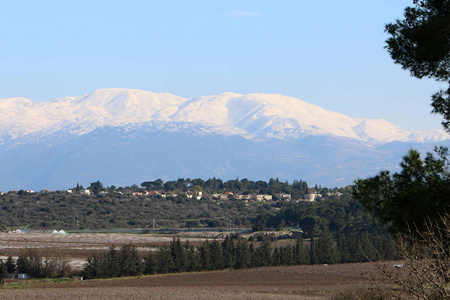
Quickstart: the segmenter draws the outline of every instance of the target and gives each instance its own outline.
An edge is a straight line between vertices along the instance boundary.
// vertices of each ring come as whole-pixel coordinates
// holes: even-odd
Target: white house
[[[260,194],[256,195],[256,200],[259,202],[268,201],[272,201],[272,195],[263,194]]]
[[[80,191],[80,194],[87,195],[91,195],[91,191],[88,189],[84,189]]]

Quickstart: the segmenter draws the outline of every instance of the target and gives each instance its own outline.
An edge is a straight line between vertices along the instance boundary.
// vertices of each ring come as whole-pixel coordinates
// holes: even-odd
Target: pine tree
[[[136,246],[130,243],[130,244],[123,245],[120,254],[120,258],[119,258],[121,269],[120,276],[136,276],[142,274],[143,268],[143,264],[141,259],[139,256],[138,251]]]
[[[104,273],[104,277],[108,277],[108,278],[121,276],[121,268],[120,264],[119,253],[115,247],[116,246],[112,245],[109,250],[105,255],[104,253],[104,268],[102,272]]]
[[[281,256],[280,249],[276,247],[275,247],[272,254],[272,266],[280,266],[282,261]]]
[[[270,239],[268,237],[264,237],[263,241],[260,246],[256,250],[257,261],[256,262],[256,266],[270,266],[272,262],[272,251]]]
[[[218,270],[223,269],[223,258],[222,249],[220,245],[215,238],[214,241],[210,244],[209,245],[209,251],[208,253],[210,257],[211,270]]]
[[[282,250],[281,261],[282,265],[283,265],[287,266],[295,264],[294,253],[294,251],[291,245],[289,244],[283,248],[280,249]]]
[[[223,262],[223,267],[226,268],[233,268],[233,267],[235,263],[235,259],[236,251],[234,243],[230,236],[227,236],[223,242],[222,242]]]
[[[174,271],[175,267],[170,250],[167,245],[162,245],[159,249],[156,256],[156,272],[162,274],[171,273]]]
[[[7,267],[7,272],[10,274],[14,273],[16,270],[16,264],[13,258],[11,257],[13,256],[8,256],[7,260],[6,260],[5,264]]]
[[[313,231],[311,236],[310,249],[310,256],[309,254],[310,260],[310,264],[316,264],[318,263],[318,259],[316,249],[315,232],[316,231]]]
[[[240,269],[247,268],[249,265],[249,251],[248,242],[246,239],[240,238],[239,239],[236,246],[236,254],[234,266],[235,269]]]
[[[209,253],[210,250],[209,243],[210,242],[206,241],[198,248],[201,264],[201,270],[212,270],[212,266],[211,257]]]
[[[4,263],[2,259],[0,259],[0,278],[3,278],[7,276],[8,274],[8,269],[5,262]]]
[[[311,263],[310,262],[309,253],[307,245],[304,245],[302,236],[303,235],[299,234],[296,240],[296,244],[294,250],[294,254],[295,264],[302,265]]]
[[[144,274],[151,275],[155,274],[156,272],[156,262],[154,256],[154,255],[150,250],[149,253],[147,255],[144,259]]]
[[[178,237],[176,240],[174,236],[173,240],[170,245],[170,249],[174,264],[175,268],[174,271],[177,272],[182,272],[186,270],[186,255],[185,250],[181,244],[180,240]]]
[[[189,244],[189,241],[187,241],[184,247],[185,248],[186,258],[187,263],[186,266],[186,271],[191,272],[196,271],[200,271],[201,269],[201,262],[199,253],[193,246]]]
[[[335,263],[339,261],[338,253],[332,236],[327,227],[323,230],[323,231],[315,248],[316,251],[315,251],[317,255],[318,263],[325,264],[330,264]]]

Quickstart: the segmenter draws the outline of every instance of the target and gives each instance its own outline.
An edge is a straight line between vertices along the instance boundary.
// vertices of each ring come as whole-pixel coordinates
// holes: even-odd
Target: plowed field
[[[289,299],[327,299],[340,291],[363,287],[371,287],[371,283],[367,275],[376,273],[374,265],[368,264],[357,264],[302,266],[265,268],[241,270],[161,275],[102,280],[94,280],[57,284],[32,284],[23,289],[14,290],[8,289],[0,290],[0,299],[146,299]]]

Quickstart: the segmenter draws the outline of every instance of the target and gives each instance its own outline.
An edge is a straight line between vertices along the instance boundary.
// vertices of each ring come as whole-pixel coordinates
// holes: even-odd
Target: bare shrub
[[[424,231],[410,230],[405,234],[399,236],[398,241],[400,254],[405,261],[402,270],[394,270],[387,268],[385,264],[381,269],[382,273],[394,283],[400,287],[400,289],[410,296],[419,299],[450,299],[450,291],[448,287],[450,271],[450,256],[449,252],[450,232],[450,214],[445,214],[437,221],[427,220]]]
[[[358,289],[346,291],[333,298],[337,300],[354,299],[418,299],[431,300],[450,299],[450,216],[447,212],[438,219],[434,221],[428,220],[425,225],[425,229],[421,231],[409,229],[405,234],[398,234],[398,248],[399,254],[403,260],[403,264],[395,265],[391,263],[381,262],[376,264],[385,280],[381,282],[377,279],[373,278],[373,287],[368,289]],[[386,284],[386,278],[388,282],[392,284]]]

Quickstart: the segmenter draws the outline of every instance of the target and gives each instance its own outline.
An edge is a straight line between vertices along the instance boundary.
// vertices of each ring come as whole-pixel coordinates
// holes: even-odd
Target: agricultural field
[[[58,234],[46,233],[0,233],[0,258],[5,259],[10,255],[16,259],[23,249],[28,248],[36,248],[48,250],[59,253],[69,260],[72,269],[81,269],[86,259],[95,252],[106,251],[113,245],[119,248],[125,244],[131,243],[137,246],[139,252],[143,253],[154,250],[159,246],[163,244],[168,244],[173,238],[173,236],[167,235],[145,234],[85,233]],[[182,237],[179,239],[183,242],[188,240],[192,244],[200,243],[206,240],[206,237]],[[214,232],[204,233],[210,236],[209,240],[220,234]]]
[[[122,278],[75,281],[71,279],[32,279],[28,280],[6,279],[4,287],[0,291],[0,299],[106,299],[110,300],[115,299],[329,299],[343,292],[367,290],[373,287],[375,282],[385,285],[376,266],[371,263],[352,263],[354,264],[312,265],[281,267],[265,267],[249,269],[155,275]],[[117,247],[130,243],[135,245],[142,256],[162,245],[170,243],[174,237],[170,235],[142,234],[90,233],[55,234],[46,233],[0,233],[0,257],[4,259],[9,255],[16,258],[24,248],[37,248],[56,252],[68,259],[73,270],[81,270],[87,258],[95,252],[103,252],[113,245]],[[206,239],[221,238],[221,232],[208,232],[198,236],[193,235],[180,237],[181,242],[188,241],[192,244],[202,244]],[[280,240],[274,243],[279,246],[294,242],[294,240]],[[389,263],[390,268],[395,263]]]
[[[358,263],[356,264],[320,265],[308,266],[277,267],[240,270],[230,270],[207,272],[143,276],[126,278],[56,283],[48,280],[36,280],[22,281],[18,284],[7,280],[5,288],[0,291],[0,299],[7,299],[122,299],[329,299],[342,292],[346,292],[358,289],[368,289],[373,287],[373,278],[377,277],[377,270],[372,263]]]

